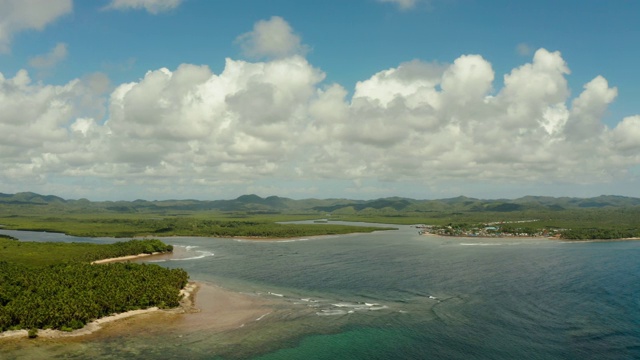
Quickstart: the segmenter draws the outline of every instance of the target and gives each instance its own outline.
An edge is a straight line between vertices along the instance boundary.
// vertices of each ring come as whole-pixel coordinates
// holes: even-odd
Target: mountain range
[[[531,196],[514,199],[496,199],[492,200],[472,198],[463,196],[433,200],[420,200],[397,197],[392,197],[369,200],[331,199],[306,199],[298,200],[275,196],[263,198],[254,194],[245,195],[229,200],[196,200],[192,199],[152,201],[145,200],[123,201],[92,201],[85,199],[65,199],[52,195],[43,195],[31,192],[23,192],[14,194],[0,193],[0,206],[14,205],[25,206],[47,206],[58,207],[70,210],[86,210],[121,213],[138,212],[189,211],[235,211],[261,213],[313,212],[350,214],[375,211],[388,213],[401,212],[430,212],[453,211],[476,212],[508,212],[532,210],[544,210],[549,211],[594,208],[640,207],[640,198],[610,195],[605,195],[589,198]]]

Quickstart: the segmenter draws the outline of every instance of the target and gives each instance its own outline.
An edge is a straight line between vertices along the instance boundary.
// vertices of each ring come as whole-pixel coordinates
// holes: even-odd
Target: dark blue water
[[[319,238],[286,242],[261,242],[200,238],[169,238],[165,241],[182,247],[182,260],[157,262],[162,266],[181,267],[189,272],[192,279],[219,284],[229,289],[280,300],[278,310],[258,326],[221,335],[184,333],[179,336],[155,335],[158,341],[150,348],[148,336],[90,340],[82,349],[102,357],[213,358],[307,359],[621,359],[640,358],[640,242],[568,243],[542,239],[474,239],[419,236],[415,227],[402,227],[397,231]],[[62,235],[20,233],[0,231],[21,238],[42,241],[61,240]],[[108,242],[113,239],[80,239],[67,236],[66,240]],[[73,357],[71,353],[62,352],[60,356]]]

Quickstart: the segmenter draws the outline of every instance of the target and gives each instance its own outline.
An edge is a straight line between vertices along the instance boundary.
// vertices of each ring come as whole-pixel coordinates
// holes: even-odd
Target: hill
[[[419,213],[430,212],[510,212],[533,211],[553,211],[583,209],[608,209],[640,206],[640,198],[606,195],[590,198],[527,196],[515,199],[479,199],[462,196],[454,198],[430,200],[420,200],[396,197],[384,198],[369,200],[333,199],[308,199],[296,200],[284,197],[272,196],[263,198],[254,194],[243,195],[235,199],[206,201],[193,199],[152,201],[138,199],[133,201],[99,201],[95,202],[84,199],[75,200],[65,199],[52,195],[42,195],[30,192],[23,192],[15,194],[0,194],[0,208],[9,206],[32,207],[48,206],[71,212],[78,212],[90,210],[94,212],[121,213],[196,211],[244,212],[254,214],[284,213],[301,212],[367,214],[378,213],[382,215],[405,212]]]

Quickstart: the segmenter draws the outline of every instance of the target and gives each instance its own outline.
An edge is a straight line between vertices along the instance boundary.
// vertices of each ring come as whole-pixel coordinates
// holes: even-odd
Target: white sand
[[[164,254],[159,252],[153,252],[155,253],[147,254],[145,253],[136,255],[132,255],[114,258],[110,258],[93,261],[92,264],[99,264],[115,262],[131,260],[150,256],[155,255]]]

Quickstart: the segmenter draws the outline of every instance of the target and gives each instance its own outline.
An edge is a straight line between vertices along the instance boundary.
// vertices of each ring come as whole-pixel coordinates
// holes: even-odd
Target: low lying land
[[[49,243],[23,242],[3,235],[0,239],[0,325],[0,331],[27,330],[30,337],[37,336],[39,328],[69,332],[83,328],[97,319],[116,314],[153,308],[167,309],[178,307],[183,297],[180,292],[187,284],[188,275],[183,269],[167,269],[156,265],[128,263],[90,264],[94,260],[145,253],[166,252],[173,248],[157,240],[137,240],[105,245],[69,243]]]
[[[55,196],[30,193],[0,194],[0,226],[6,229],[60,232],[70,235],[91,237],[186,236],[262,238],[290,238],[384,230],[376,227],[357,227],[334,224],[336,220],[391,224],[430,224],[472,234],[475,228],[484,231],[486,227],[498,227],[497,232],[504,234],[551,234],[569,240],[615,239],[640,237],[640,198],[616,196],[601,196],[593,198],[560,198],[529,196],[517,199],[484,200],[464,197],[434,200],[419,200],[396,197],[372,200],[320,199],[294,200],[275,196],[264,198],[254,195],[245,195],[232,200],[201,201],[192,200],[92,202],[86,199],[66,200]],[[282,224],[283,221],[326,219],[323,223],[301,224]]]
[[[45,338],[58,338],[83,336],[91,334],[103,328],[107,324],[139,315],[158,311],[161,309],[157,307],[151,307],[144,309],[132,310],[102,317],[87,323],[84,327],[70,331],[66,330],[42,329],[32,332],[31,336],[35,336]],[[200,285],[192,281],[180,291],[181,296],[180,307],[163,311],[179,311],[187,313],[193,311],[194,294]],[[29,330],[22,330],[11,330],[0,333],[0,339],[14,338],[19,337],[30,337]]]
[[[197,217],[158,217],[148,218],[149,214],[140,214],[123,217],[121,215],[109,216],[102,214],[85,214],[81,215],[70,214],[54,216],[13,216],[9,218],[0,218],[4,229],[12,230],[56,232],[74,236],[89,237],[140,237],[153,236],[158,237],[181,236],[261,238],[289,238],[311,236],[347,234],[357,232],[369,232],[384,230],[378,227],[356,226],[329,224],[281,224],[267,219],[263,216],[241,220],[221,219],[205,219]]]
[[[49,242],[43,243],[39,242],[21,241],[12,237],[0,234],[0,262],[4,262],[32,267],[37,266],[47,266],[70,262],[77,263],[89,263],[97,260],[114,258],[126,256],[145,254],[173,252],[173,246],[165,244],[157,239],[133,240],[118,242],[111,244],[73,243]]]

